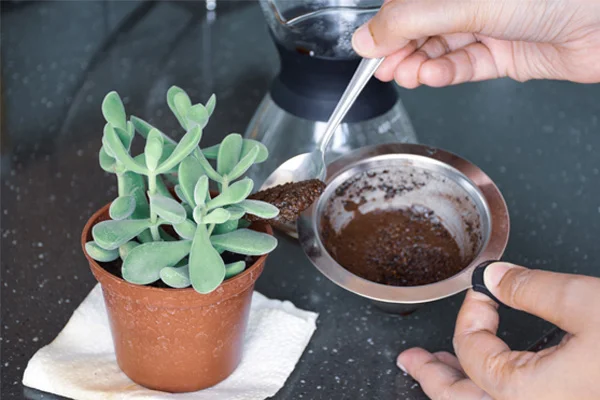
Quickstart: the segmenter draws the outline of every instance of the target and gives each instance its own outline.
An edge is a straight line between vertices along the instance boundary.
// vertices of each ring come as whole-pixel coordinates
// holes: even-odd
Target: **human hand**
[[[556,325],[568,333],[559,345],[537,352],[513,351],[500,339],[496,336],[499,320],[496,303],[483,294],[469,290],[458,316],[453,343],[457,357],[445,352],[432,354],[420,348],[408,349],[398,356],[398,365],[420,383],[426,394],[434,400],[473,400],[492,399],[529,400],[533,399],[556,400],[575,399],[579,400],[600,399],[600,283],[600,279],[596,278],[534,270],[499,262],[491,265],[486,269],[484,276],[486,287],[501,301],[509,306],[538,316]]]
[[[532,79],[556,79],[587,83],[600,82],[600,0],[511,1],[507,0],[386,0],[380,11],[353,35],[353,45],[356,53],[368,58],[387,56],[375,76],[384,81],[395,79],[400,86],[413,89],[421,84],[438,87],[466,82],[508,77],[520,81]]]

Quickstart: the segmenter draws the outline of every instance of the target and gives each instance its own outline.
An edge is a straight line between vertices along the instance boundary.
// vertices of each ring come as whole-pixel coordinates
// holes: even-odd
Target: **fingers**
[[[536,270],[532,270],[506,263],[494,263],[486,269],[484,279],[486,286],[499,300],[509,306],[540,317],[575,335],[582,332],[593,321],[599,322],[598,313],[589,311],[590,304],[600,301],[600,279],[589,277]]]
[[[478,386],[493,396],[504,386],[510,386],[509,384],[503,385],[511,379],[512,370],[509,362],[511,352],[507,345],[496,336],[499,320],[496,303],[486,296],[470,290],[467,294],[457,319],[454,340],[454,347],[458,358],[465,372],[473,381]]]
[[[434,355],[420,348],[414,348],[405,351],[399,355],[398,360],[399,365],[410,375],[421,384],[423,391],[433,400],[441,399],[448,400],[475,400],[490,399],[483,390],[476,386],[471,380],[467,379],[463,373],[454,367],[443,362],[440,358],[454,357],[447,353],[437,353]]]
[[[443,351],[439,352],[433,353],[434,356],[443,363],[446,364],[451,367],[454,368],[464,374],[464,372],[457,357],[450,353],[445,351]]]

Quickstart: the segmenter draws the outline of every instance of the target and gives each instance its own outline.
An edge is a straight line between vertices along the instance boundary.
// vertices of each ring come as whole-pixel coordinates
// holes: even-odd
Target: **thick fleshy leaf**
[[[225,222],[229,220],[230,216],[230,214],[226,209],[222,208],[217,208],[212,211],[204,217],[202,223],[205,224],[220,224]]]
[[[132,142],[135,136],[135,128],[132,122],[131,121],[127,121],[127,128],[126,130],[128,135],[130,139],[130,144]]]
[[[205,105],[205,107],[208,113],[209,117],[213,114],[216,104],[216,98],[215,94],[212,94],[208,100]]]
[[[257,157],[254,162],[257,163],[261,163],[265,161],[268,157],[268,150],[266,146],[262,143],[258,141],[251,139],[244,139],[242,148],[241,157],[243,157],[249,153],[254,148],[258,148],[259,150]]]
[[[145,220],[110,220],[101,222],[95,225],[92,229],[92,235],[96,243],[101,247],[107,250],[113,250],[132,239],[148,228],[152,225],[151,221],[149,219]]]
[[[232,232],[238,229],[239,223],[240,222],[244,220],[230,220],[226,222],[221,224],[216,225],[214,229],[213,230],[212,235],[219,235],[227,233]],[[219,250],[217,246],[214,247],[218,249]]]
[[[219,150],[220,144],[217,144],[204,149],[202,149],[202,152],[207,159],[209,159],[216,160],[218,156],[218,152]]]
[[[250,178],[245,178],[241,180],[232,184],[228,187],[223,190],[223,192],[213,199],[212,199],[207,203],[207,207],[209,210],[212,209],[238,203],[244,200],[249,195],[252,190],[253,186],[253,182]]]
[[[204,171],[199,162],[194,156],[187,157],[179,164],[178,173],[180,191],[184,197],[185,202],[195,207],[194,194],[195,187],[200,177],[204,175]]]
[[[184,129],[187,129],[186,124],[185,117],[184,119],[185,114],[181,114],[178,110],[178,108],[175,101],[175,97],[179,94],[187,95],[184,90],[176,86],[172,86],[167,92],[167,103],[169,107],[173,113],[176,117],[180,124]],[[190,103],[191,105],[191,100]]]
[[[239,274],[239,273],[243,272],[247,264],[243,261],[237,261],[239,262],[230,263],[225,265],[226,271],[225,279],[227,279]]]
[[[168,176],[166,175],[158,175],[160,176],[156,176],[156,193],[169,198],[174,199],[173,195],[171,193],[165,184],[162,178]]]
[[[111,90],[105,97],[102,103],[102,113],[106,121],[116,127],[126,130],[127,129],[126,122],[127,124],[125,109],[120,97],[117,92]]]
[[[130,137],[128,131],[117,127],[113,127],[113,128],[117,134],[127,151],[129,151],[131,146],[132,141],[132,137]]]
[[[143,138],[147,138],[149,133],[153,129],[157,129],[147,122],[142,119],[135,116],[131,116],[130,121],[133,125],[135,129]],[[167,135],[161,132],[161,134],[163,137],[165,144],[172,144],[174,149],[176,141]]]
[[[186,115],[189,128],[195,124],[203,128],[206,126],[209,120],[209,115],[205,107],[201,104],[196,104],[189,109]]]
[[[192,103],[188,95],[184,92],[179,92],[174,97],[174,104],[178,114],[183,117],[187,115],[189,111],[192,106]],[[184,118],[185,123],[184,128],[189,130],[190,126]]]
[[[149,242],[136,247],[131,250],[124,261],[122,267],[122,274],[124,279],[131,283],[144,285],[152,283],[160,279],[160,272],[163,268],[174,266],[182,259],[188,255],[191,247],[191,241],[181,241],[163,242]]]
[[[197,292],[205,294],[211,292],[221,284],[225,276],[225,265],[219,253],[213,248],[206,227],[201,224],[196,231],[189,257],[189,266],[190,278],[192,285]]]
[[[271,204],[266,202],[255,200],[247,199],[235,205],[238,207],[242,208],[246,213],[251,214],[263,219],[271,219],[277,217],[279,214],[279,209]]]
[[[138,241],[143,244],[144,243],[152,242],[155,240],[154,239],[150,230],[148,229],[138,235],[137,238]]]
[[[118,247],[118,252],[119,254],[121,259],[124,260],[132,249],[140,245],[141,244],[135,241],[130,241]]]
[[[197,206],[204,206],[207,199],[207,195],[209,190],[209,181],[207,176],[203,174],[198,180],[195,186],[194,191],[194,201]]]
[[[222,176],[214,169],[210,163],[204,156],[202,152],[199,152],[195,155],[205,173],[211,180],[218,182],[222,182],[223,180]]]
[[[221,143],[219,148],[219,152],[217,160],[217,172],[222,176],[228,174],[240,160],[243,140],[241,135],[232,133],[226,136]]]
[[[230,214],[229,220],[232,221],[238,220],[242,218],[245,214],[246,213],[244,209],[236,205],[226,207]]]
[[[135,209],[131,217],[133,219],[144,219],[150,217],[148,200],[146,196],[146,186],[144,178],[145,177],[130,171],[125,172],[125,173],[117,175],[118,179],[118,188],[119,196],[130,195],[134,197],[136,202]]]
[[[194,236],[196,228],[196,224],[188,219],[187,219],[182,222],[178,224],[174,224],[173,227],[176,233],[182,238],[191,240]]]
[[[238,230],[220,235],[213,235],[210,239],[213,244],[221,248],[238,254],[249,255],[262,255],[271,252],[277,245],[277,239],[270,235],[264,233],[246,229],[240,229]]]
[[[189,204],[187,198],[183,192],[180,185],[178,184],[177,184],[174,186],[174,190],[177,197],[181,202],[185,204]]]
[[[131,216],[135,209],[136,203],[135,199],[132,195],[118,196],[111,204],[109,210],[109,214],[112,220],[122,220],[127,218]]]
[[[250,227],[252,223],[249,221],[244,219],[240,219],[238,222],[238,227],[235,229],[240,228],[238,229],[246,228]]]
[[[148,171],[145,166],[139,165],[130,155],[115,131],[110,125],[104,132],[104,138],[106,141],[104,144],[108,146],[115,157],[119,162],[123,164],[125,168],[131,171],[141,174],[146,175]]]
[[[160,270],[160,277],[163,282],[169,286],[175,288],[185,288],[191,285],[189,277],[189,267],[190,266],[186,265],[181,267],[166,267]]]
[[[197,225],[198,224],[202,224],[204,223],[203,221],[205,213],[203,208],[200,206],[196,206],[193,210],[193,218]]]
[[[157,231],[159,231],[159,235],[162,240],[170,242],[171,241],[175,241],[179,239],[177,238],[176,238],[170,234],[164,229],[162,227]],[[171,225],[170,222],[169,225]]]
[[[202,130],[197,126],[189,130],[182,138],[170,156],[163,162],[160,165],[156,171],[158,173],[164,173],[175,167],[195,149],[198,147],[202,134]]]
[[[255,161],[259,151],[258,147],[254,147],[249,153],[242,157],[238,163],[235,166],[227,175],[229,182],[236,180],[240,177],[252,166]]]
[[[145,147],[144,151],[145,161],[147,168],[151,171],[155,171],[157,167],[162,156],[164,140],[160,132],[156,129],[152,129],[149,133],[147,138]]]
[[[99,246],[93,241],[85,243],[85,247],[87,254],[95,260],[101,262],[110,262],[116,260],[119,256],[118,250],[106,250]]]
[[[104,147],[105,146],[102,146],[99,153],[99,162],[102,169],[107,172],[112,173],[116,173],[117,171],[117,163],[115,159],[109,155],[107,153]]]
[[[175,200],[171,198],[163,196],[159,194],[149,194],[150,201],[150,205],[151,209],[158,214],[158,216],[172,224],[178,224],[183,222],[186,218],[186,212],[182,205]]]

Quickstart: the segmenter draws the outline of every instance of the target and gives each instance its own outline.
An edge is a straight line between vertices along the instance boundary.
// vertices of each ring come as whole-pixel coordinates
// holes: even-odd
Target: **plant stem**
[[[127,194],[126,185],[124,174],[115,174],[117,175],[118,189],[118,194],[119,196],[123,196]]]
[[[216,225],[213,223],[214,224],[210,224],[208,228],[208,236],[210,237]]]
[[[150,200],[150,215],[151,221],[154,225],[150,227],[151,234],[154,241],[159,241],[161,240],[159,231],[157,223],[158,217],[157,213],[153,209],[152,203]],[[150,196],[156,194],[157,188],[157,181],[156,183],[157,178],[156,174],[148,174],[148,192]]]

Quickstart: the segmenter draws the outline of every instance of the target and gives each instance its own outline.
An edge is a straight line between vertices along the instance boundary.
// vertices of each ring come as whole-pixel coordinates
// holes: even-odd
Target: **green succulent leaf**
[[[225,275],[225,265],[218,251],[213,248],[205,225],[199,225],[196,231],[189,257],[189,266],[190,278],[192,285],[196,291],[203,294],[210,293],[220,285],[224,279]]]
[[[129,137],[130,141],[130,143],[132,142],[135,136],[135,128],[132,122],[131,121],[127,121],[127,129],[126,129],[128,137]]]
[[[130,171],[125,172],[125,173],[117,175],[118,181],[118,189],[119,196],[130,195],[134,197],[136,203],[134,212],[131,216],[132,219],[145,219],[150,217],[148,200],[146,196],[146,186],[144,178],[145,177]]]
[[[124,279],[131,283],[143,285],[152,283],[160,279],[160,271],[166,267],[171,267],[175,265],[182,259],[188,255],[191,247],[191,241],[177,241],[167,242],[164,241],[160,242],[151,242],[139,245],[130,251],[124,261],[122,267],[122,274]]]
[[[236,230],[237,228],[241,229],[250,227],[253,224],[249,221],[244,219],[240,219],[238,222],[238,227],[237,225]]]
[[[202,152],[197,152],[196,157],[204,171],[207,176],[214,181],[219,182],[219,183],[223,181],[223,179],[221,175],[215,170],[209,162],[204,156]]]
[[[194,191],[200,177],[204,175],[204,171],[197,158],[190,156],[184,159],[179,165],[178,172],[179,184],[180,190],[183,196],[183,200],[190,205],[195,206],[194,197]]]
[[[229,220],[232,221],[236,221],[242,218],[246,214],[245,210],[237,205],[231,205],[233,206],[228,206],[225,208],[229,211],[230,215]]]
[[[196,224],[188,219],[187,219],[182,222],[178,224],[174,224],[173,227],[175,231],[181,238],[190,240],[193,239],[196,229]]]
[[[132,140],[132,139],[129,135],[128,131],[125,130],[117,127],[113,127],[113,128],[117,134],[127,151],[129,151],[131,146]]]
[[[156,193],[169,198],[174,199],[173,195],[171,193],[165,184],[162,178],[168,176],[166,175],[156,176]]]
[[[204,128],[207,124],[209,119],[209,114],[205,107],[201,104],[196,104],[190,108],[185,115],[188,121],[188,124],[190,127],[196,125],[200,126],[200,128]]]
[[[180,184],[176,184],[174,187],[174,190],[177,197],[181,202],[185,204],[189,204],[187,198],[182,190],[181,186]]]
[[[134,159],[130,156],[127,150],[118,136],[115,130],[109,125],[107,129],[105,129],[104,138],[107,141],[104,144],[108,146],[116,159],[125,166],[125,168],[129,170],[140,174],[147,175],[149,171],[145,167],[136,163]]]
[[[259,149],[257,157],[254,162],[257,163],[261,163],[265,161],[268,157],[268,150],[266,146],[262,143],[258,141],[251,139],[244,139],[242,148],[241,157],[246,156],[252,149],[257,148]]]
[[[215,94],[212,94],[206,103],[205,107],[208,113],[209,118],[213,113],[216,105],[216,98]]]
[[[242,208],[246,213],[251,214],[263,219],[271,219],[277,217],[279,214],[279,209],[271,204],[262,201],[247,199],[235,205],[238,207]]]
[[[190,266],[186,265],[181,267],[166,267],[161,269],[159,274],[162,281],[169,286],[175,288],[185,288],[191,285],[189,277],[189,267]]]
[[[111,204],[109,210],[109,214],[112,220],[122,220],[130,217],[133,213],[136,205],[136,201],[134,197],[130,195],[126,195],[117,197]]]
[[[204,220],[203,222],[204,216],[204,211],[202,207],[198,206],[195,206],[193,210],[193,218],[197,225],[198,224],[204,224]]]
[[[89,256],[95,260],[101,262],[110,262],[116,260],[119,256],[119,252],[116,250],[106,250],[99,246],[93,241],[85,243],[85,249]]]
[[[99,153],[99,162],[102,169],[107,172],[112,173],[116,173],[117,165],[117,164],[116,160],[107,153],[104,146],[102,146]]]
[[[156,128],[147,122],[142,119],[135,116],[131,116],[130,121],[133,125],[135,129],[142,137],[146,139],[148,135],[151,130]],[[165,144],[172,144],[174,149],[176,141],[171,138],[167,135],[161,132],[161,134],[163,137]]]
[[[159,235],[162,240],[165,241],[169,242],[178,240],[178,239],[168,233],[165,229],[161,228],[159,228]],[[159,221],[163,221],[164,223],[168,223],[168,221],[160,220],[159,218]]]
[[[230,218],[230,214],[226,209],[222,208],[217,208],[205,216],[203,220],[203,224],[220,224],[225,222],[229,220]]]
[[[177,145],[170,156],[162,163],[160,165],[156,171],[158,173],[164,173],[175,167],[195,149],[198,147],[202,135],[202,131],[197,125],[188,131]]]
[[[135,241],[130,241],[118,247],[118,252],[121,259],[124,260],[132,249],[140,245],[141,244]],[[148,240],[151,241],[153,240]]]
[[[207,176],[203,175],[198,179],[194,189],[194,201],[197,206],[204,206],[206,202],[209,191],[209,181]]]
[[[221,224],[217,224],[213,230],[212,235],[219,235],[231,232],[237,230],[240,222],[244,220],[230,220],[226,222]],[[222,252],[225,249],[219,249],[216,245],[215,248],[216,248]]]
[[[247,264],[243,261],[237,261],[239,262],[230,263],[225,265],[226,272],[225,277],[225,279],[228,279],[239,274],[239,273],[243,272]]]
[[[137,235],[137,240],[142,244],[155,241],[150,230],[148,229]]]
[[[182,205],[175,200],[171,198],[157,194],[149,194],[150,202],[151,209],[155,211],[161,218],[172,224],[178,224],[183,222],[186,218],[186,212]]]
[[[183,128],[187,130],[186,121],[184,117],[187,111],[183,113],[180,112],[179,109],[186,106],[185,105],[189,103],[191,107],[191,101],[187,95],[184,90],[176,86],[172,86],[167,92],[167,103],[169,107]],[[181,95],[178,101],[176,101],[176,96]],[[187,101],[184,99],[187,98]]]
[[[185,118],[189,111],[192,106],[192,102],[186,92],[180,92],[175,95],[173,101],[174,99],[174,104],[178,114],[182,117],[185,123],[184,128],[189,130],[190,126]]]
[[[241,158],[239,162],[235,165],[227,175],[227,178],[230,182],[235,180],[242,176],[253,164],[255,161],[259,152],[258,147],[254,147],[250,152]]]
[[[102,112],[104,117],[106,121],[116,127],[126,130],[127,128],[127,122],[125,110],[124,106],[120,97],[117,92],[111,90],[105,97],[102,103]]]
[[[264,233],[246,229],[240,229],[235,231],[219,235],[213,235],[210,239],[214,245],[226,250],[239,254],[248,255],[262,255],[271,252],[277,245],[277,239],[270,235]]]
[[[208,159],[216,160],[218,156],[218,152],[220,147],[220,143],[215,145],[211,146],[202,150],[203,155]]]
[[[240,160],[241,152],[243,144],[242,136],[238,134],[228,134],[223,140],[220,145],[217,160],[217,172],[222,176],[228,174]]]
[[[157,167],[162,156],[163,149],[164,145],[164,140],[160,132],[156,129],[152,129],[149,133],[146,142],[144,153],[146,166],[151,171],[155,171]]]
[[[114,250],[138,235],[143,231],[152,225],[151,220],[147,219],[145,220],[110,220],[101,222],[95,225],[92,229],[92,235],[96,243],[101,247],[107,250]]]
[[[229,205],[236,204],[244,200],[249,195],[252,190],[253,186],[253,182],[250,178],[245,178],[241,180],[232,184],[228,187],[223,190],[223,192],[213,199],[207,202],[207,206],[208,210]]]

